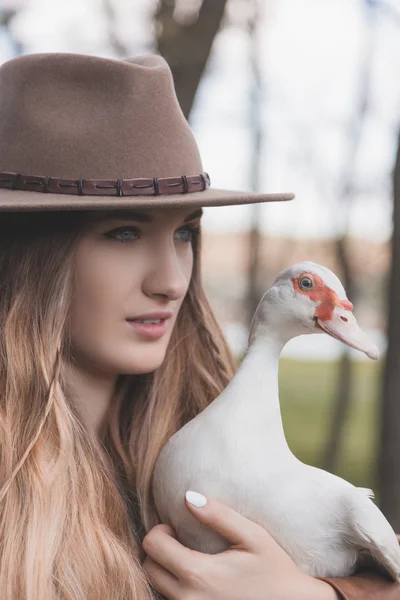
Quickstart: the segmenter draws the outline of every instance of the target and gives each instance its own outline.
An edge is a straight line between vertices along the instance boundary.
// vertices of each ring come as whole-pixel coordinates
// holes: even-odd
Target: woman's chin
[[[153,352],[152,356],[147,357],[142,355],[134,358],[130,360],[126,358],[120,363],[120,367],[117,373],[129,375],[150,373],[154,371],[160,367],[164,360],[165,356],[165,351],[156,355]]]

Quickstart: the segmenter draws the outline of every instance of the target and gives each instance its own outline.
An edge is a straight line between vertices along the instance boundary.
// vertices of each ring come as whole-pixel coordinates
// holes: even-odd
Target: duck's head
[[[371,358],[376,360],[379,356],[379,351],[377,347],[360,328],[352,312],[353,306],[347,297],[344,288],[337,276],[327,268],[312,262],[307,261],[294,265],[278,274],[274,282],[261,300],[254,317],[251,329],[250,342],[255,336],[262,335],[266,325],[269,332],[273,330],[285,341],[302,334],[313,333],[326,333],[347,345],[363,352]]]

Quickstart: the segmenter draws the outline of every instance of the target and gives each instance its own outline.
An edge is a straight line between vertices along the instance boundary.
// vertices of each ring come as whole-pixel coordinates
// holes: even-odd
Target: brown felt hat
[[[294,198],[293,193],[269,194],[223,190],[210,187],[210,177],[204,170],[195,139],[178,103],[171,71],[165,60],[159,55],[140,56],[122,61],[72,53],[48,53],[21,56],[3,64],[0,69],[0,211],[83,210],[131,207],[190,206],[213,206],[285,200]]]

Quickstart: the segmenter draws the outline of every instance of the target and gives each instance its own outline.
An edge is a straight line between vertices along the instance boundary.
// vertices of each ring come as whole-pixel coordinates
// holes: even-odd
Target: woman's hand
[[[204,506],[197,508],[186,500],[186,506],[196,519],[220,534],[231,543],[231,547],[220,553],[211,555],[188,549],[177,541],[174,529],[167,525],[157,525],[150,530],[141,544],[147,555],[143,565],[152,585],[169,600],[294,600],[335,600],[339,597],[330,585],[301,572],[290,557],[275,541],[265,529],[227,506],[210,498]]]

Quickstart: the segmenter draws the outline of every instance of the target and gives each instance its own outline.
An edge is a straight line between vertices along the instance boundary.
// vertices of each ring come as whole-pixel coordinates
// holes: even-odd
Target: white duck
[[[379,351],[360,329],[352,313],[352,306],[339,279],[329,269],[311,262],[302,262],[282,271],[260,301],[251,326],[248,351],[235,376],[220,396],[171,438],[161,452],[154,471],[153,490],[156,507],[162,522],[173,526],[181,543],[192,549],[213,554],[228,548],[230,544],[218,534],[197,521],[185,506],[184,495],[187,490],[194,490],[220,501],[264,527],[287,552],[302,571],[316,577],[343,577],[352,574],[363,557],[373,558],[396,580],[400,580],[400,553],[396,535],[382,513],[370,499],[374,495],[370,490],[355,487],[341,478],[301,462],[294,456],[287,445],[282,424],[278,393],[278,360],[282,349],[289,340],[301,334],[325,332],[374,359],[378,359]]]

